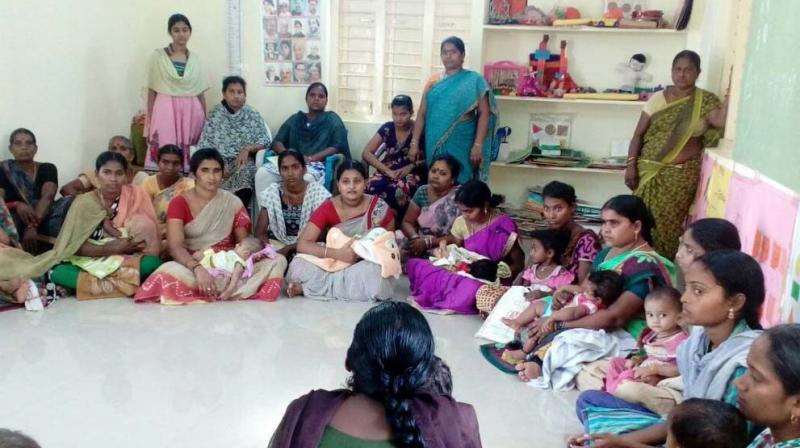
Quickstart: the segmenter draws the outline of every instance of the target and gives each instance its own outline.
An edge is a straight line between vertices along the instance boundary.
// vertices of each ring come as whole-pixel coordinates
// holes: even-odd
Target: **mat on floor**
[[[510,374],[518,374],[515,365],[509,363],[502,359],[503,352],[507,349],[506,344],[494,343],[480,345],[480,352],[487,361],[502,372]]]

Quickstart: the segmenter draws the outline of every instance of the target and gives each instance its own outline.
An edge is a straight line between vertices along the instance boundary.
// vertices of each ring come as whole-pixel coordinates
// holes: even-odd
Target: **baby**
[[[660,381],[679,376],[676,361],[677,348],[689,336],[678,324],[678,319],[682,309],[681,293],[673,287],[662,287],[653,290],[645,299],[644,306],[648,328],[640,336],[640,353],[628,359],[618,357],[610,359],[605,381],[606,391],[619,398],[642,405],[662,415],[666,415],[677,403],[667,400],[650,398],[659,395],[659,391],[655,389]]]
[[[558,321],[573,321],[594,313],[609,306],[622,294],[623,282],[621,276],[613,271],[606,270],[593,272],[581,283],[581,292],[575,295],[567,305],[560,307],[560,302],[554,302],[552,296],[547,297],[533,301],[517,318],[504,318],[502,322],[517,331],[528,325],[539,318],[548,318],[547,326],[553,325]]]
[[[263,249],[263,244],[258,238],[252,237],[247,237],[235,246],[234,250],[215,252],[210,248],[203,251],[199,251],[194,254],[194,258],[200,262],[200,265],[207,269],[211,275],[217,278],[225,277],[229,277],[228,284],[220,295],[220,300],[229,300],[233,295],[237,287],[239,280],[243,278],[247,264],[247,259]]]

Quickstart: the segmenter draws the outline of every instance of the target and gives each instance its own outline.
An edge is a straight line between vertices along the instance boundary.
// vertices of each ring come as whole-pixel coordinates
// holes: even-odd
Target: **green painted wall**
[[[740,103],[737,122],[737,131],[733,156],[735,160],[796,191],[800,191],[800,28],[795,13],[798,0],[754,0]]]

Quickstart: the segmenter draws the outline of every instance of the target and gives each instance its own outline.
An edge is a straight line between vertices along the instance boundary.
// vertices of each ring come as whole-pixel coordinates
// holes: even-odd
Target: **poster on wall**
[[[307,85],[321,80],[321,26],[319,6],[319,0],[262,0],[263,53],[266,85]]]
[[[753,256],[760,263],[765,279],[766,298],[762,311],[762,323],[769,327],[779,323],[791,304],[786,298],[787,277],[792,274],[790,270],[790,256],[794,245],[795,233],[795,220],[798,214],[798,199],[760,179],[749,178],[735,172],[730,177],[730,184],[728,190],[728,198],[736,198],[728,201],[725,207],[725,218],[737,225],[742,241],[742,250]]]

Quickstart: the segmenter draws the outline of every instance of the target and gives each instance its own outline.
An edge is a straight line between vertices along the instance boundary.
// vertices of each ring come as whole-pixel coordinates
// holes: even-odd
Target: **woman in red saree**
[[[190,165],[196,180],[194,188],[172,200],[167,213],[167,238],[173,261],[164,264],[144,283],[135,296],[136,302],[159,302],[163,304],[185,304],[215,301],[227,284],[228,278],[214,278],[193,258],[192,253],[210,248],[215,251],[232,250],[236,243],[250,235],[251,221],[240,199],[233,194],[220,188],[224,162],[217,150],[208,148],[197,151],[192,157]],[[278,253],[274,259],[262,259],[254,263],[252,276],[240,282],[232,298],[273,301],[278,297],[283,283],[283,274],[287,265],[286,259]]]

